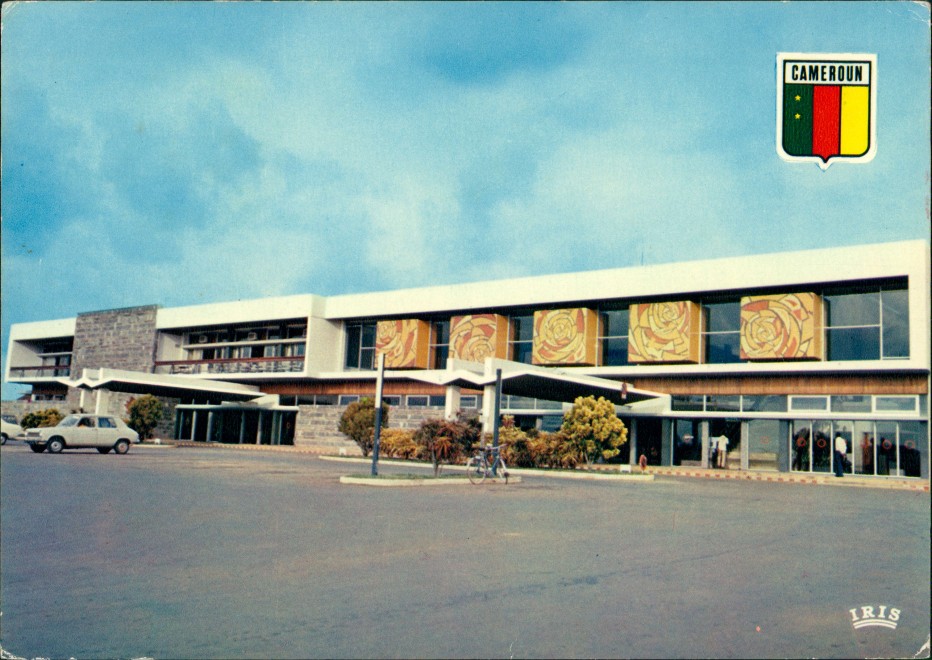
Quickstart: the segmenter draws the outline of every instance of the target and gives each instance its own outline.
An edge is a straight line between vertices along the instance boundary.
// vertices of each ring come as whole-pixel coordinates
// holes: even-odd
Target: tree
[[[600,456],[606,460],[620,454],[619,447],[627,441],[627,429],[615,413],[614,405],[603,397],[596,398],[590,396],[577,398],[572,408],[565,414],[560,432],[568,446],[581,458],[585,460],[588,469]]]
[[[52,427],[57,425],[64,416],[56,409],[52,408],[26,413],[19,424],[24,429],[44,427]]]
[[[139,434],[140,440],[147,440],[164,416],[164,407],[161,401],[153,395],[146,394],[137,398],[131,398],[126,405],[128,416],[127,425]]]
[[[461,417],[455,420],[435,419],[425,420],[414,434],[414,441],[422,448],[422,452],[431,459],[435,476],[440,476],[440,462],[452,463],[460,460],[481,438],[481,427],[476,417],[464,421]]]
[[[365,397],[358,401],[349,404],[341,416],[338,429],[342,433],[356,442],[362,451],[364,457],[369,455],[373,448],[375,421],[375,407],[374,402],[371,398]],[[382,427],[387,427],[389,419],[389,406],[383,402],[382,407]]]

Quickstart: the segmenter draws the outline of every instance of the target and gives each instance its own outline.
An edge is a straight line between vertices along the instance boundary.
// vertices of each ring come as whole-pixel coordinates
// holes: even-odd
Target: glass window
[[[429,406],[436,407],[445,406],[446,399],[445,395],[433,395],[429,397]]]
[[[401,406],[401,396],[397,395],[383,395],[383,403],[384,403],[390,406]]]
[[[878,412],[916,412],[917,408],[917,398],[914,396],[877,396],[875,399],[875,410]]]
[[[699,420],[677,419],[674,424],[673,451],[673,465],[700,465],[702,460],[702,443],[699,431]]]
[[[346,346],[345,367],[349,369],[373,369],[375,349],[376,325],[373,321],[368,323],[351,323],[346,325]]]
[[[871,397],[864,395],[840,395],[831,397],[831,410],[834,412],[871,412]]]
[[[787,409],[787,397],[782,395],[746,395],[742,397],[742,406],[744,411],[749,412],[785,412]]]
[[[407,406],[412,407],[427,407],[429,400],[428,396],[416,395],[408,395],[406,398],[406,402]]]
[[[460,399],[460,407],[464,409],[476,409],[480,407],[481,403],[481,397],[474,395],[462,395]]]
[[[438,369],[446,368],[449,351],[450,321],[446,320],[432,323],[431,342],[431,350],[433,357],[433,368]]]
[[[673,395],[671,398],[671,409],[675,411],[702,411],[704,408],[704,397],[701,395]]]
[[[880,358],[880,327],[853,327],[851,328],[830,328],[826,334],[828,346],[828,359],[833,361],[858,360],[876,360]]]
[[[900,439],[899,453],[900,463],[900,476],[913,477],[920,477],[922,473],[922,465],[928,462],[925,423],[917,422],[903,422],[899,423]]]
[[[109,418],[103,417],[99,419],[99,428],[116,428],[116,425],[113,419]]]
[[[793,410],[824,411],[828,411],[828,398],[823,396],[792,396],[790,399],[790,408]]]
[[[706,400],[706,411],[736,411],[740,410],[740,397],[737,395],[709,395]]]
[[[880,325],[880,291],[869,291],[867,292],[859,292],[843,293],[825,296],[827,325],[834,327]]]
[[[347,405],[357,401],[361,398],[357,395],[340,395],[338,400],[339,405]]]
[[[619,366],[628,364],[628,343],[629,321],[629,309],[606,310],[601,313],[601,335],[600,339],[602,352],[602,366]]]
[[[524,363],[528,364],[532,363],[533,341],[533,315],[525,315],[523,316],[514,316],[510,318],[511,328],[511,359],[516,362]]]
[[[908,290],[903,289],[885,290],[881,292],[882,320],[882,352],[884,358],[905,358],[910,356],[909,341]]]
[[[705,345],[705,362],[719,364],[740,362],[740,302],[735,300],[716,302],[708,302],[703,304],[703,310],[705,317],[704,341]]]

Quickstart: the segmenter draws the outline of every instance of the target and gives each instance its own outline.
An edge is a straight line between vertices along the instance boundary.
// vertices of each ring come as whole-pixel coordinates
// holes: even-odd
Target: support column
[[[710,454],[709,421],[701,421],[699,424],[699,430],[702,446],[702,458],[701,467],[707,469],[714,467],[709,464]]]
[[[263,431],[265,425],[264,423],[267,415],[260,411],[259,410],[258,416],[257,433],[256,444],[261,446],[262,442]],[[278,444],[275,439],[270,436],[270,444]]]
[[[446,420],[451,420],[455,419],[460,409],[461,395],[461,387],[454,385],[450,385],[446,387],[444,416]]]
[[[206,433],[205,440],[209,442],[212,438],[215,415],[213,411],[208,411],[208,415],[207,428]]]
[[[639,460],[639,456],[637,444],[637,434],[638,418],[631,418],[631,427],[629,437],[629,442],[631,443],[630,454],[630,461],[632,466],[637,464]]]
[[[493,429],[496,385],[493,383],[484,387],[483,392],[482,419],[482,429],[483,433],[492,433]]]
[[[740,442],[741,446],[740,451],[740,463],[742,471],[747,471],[749,468],[749,426],[747,421],[742,421],[740,424]]]
[[[96,391],[95,409],[94,414],[100,415],[104,414],[108,414],[109,398],[109,390],[102,388],[98,388]]]
[[[244,443],[246,422],[244,409],[241,413],[241,421],[240,425],[238,443],[242,444]]]

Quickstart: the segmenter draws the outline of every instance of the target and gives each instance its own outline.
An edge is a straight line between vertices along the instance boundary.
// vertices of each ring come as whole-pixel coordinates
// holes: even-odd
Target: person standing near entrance
[[[721,435],[716,439],[717,459],[717,464],[719,468],[727,468],[727,449],[729,444],[729,440],[726,435]]]
[[[835,450],[834,471],[835,477],[842,477],[844,474],[844,464],[847,451],[847,447],[846,442],[841,435],[837,435],[835,439]]]

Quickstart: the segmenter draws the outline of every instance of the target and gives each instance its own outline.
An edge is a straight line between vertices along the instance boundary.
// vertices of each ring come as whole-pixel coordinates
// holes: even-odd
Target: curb
[[[363,485],[377,487],[408,487],[431,486],[443,486],[448,485],[452,486],[473,485],[465,476],[457,479],[418,478],[412,479],[384,479],[348,476],[340,476],[340,484]],[[488,478],[484,483],[508,485],[521,482],[521,477],[509,475],[508,480]]]

